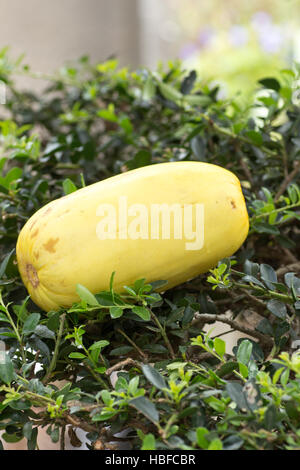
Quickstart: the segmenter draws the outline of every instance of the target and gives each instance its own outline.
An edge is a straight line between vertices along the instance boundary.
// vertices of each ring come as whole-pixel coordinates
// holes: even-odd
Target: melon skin
[[[145,278],[147,282],[162,280],[168,281],[163,290],[179,285],[216,266],[220,259],[234,254],[244,242],[249,230],[249,219],[239,180],[232,172],[216,165],[199,162],[171,162],[152,165],[129,171],[91,185],[49,203],[36,212],[26,223],[19,234],[16,249],[18,267],[23,281],[33,301],[45,311],[68,307],[79,300],[76,290],[77,284],[85,285],[93,294],[108,289],[112,272],[115,272],[114,286],[115,292],[121,292],[124,285],[129,285],[138,279]],[[199,249],[186,249],[188,240],[184,237],[177,239],[171,222],[170,239],[163,239],[160,232],[159,239],[153,239],[150,224],[147,238],[126,238],[126,227],[119,225],[123,222],[116,217],[116,239],[99,239],[99,223],[104,220],[99,211],[99,206],[108,205],[115,207],[117,212],[120,199],[125,198],[129,207],[139,203],[150,212],[154,204],[180,205],[183,209],[187,205],[193,208],[200,204],[204,207],[203,246]],[[135,218],[131,214],[128,223]]]

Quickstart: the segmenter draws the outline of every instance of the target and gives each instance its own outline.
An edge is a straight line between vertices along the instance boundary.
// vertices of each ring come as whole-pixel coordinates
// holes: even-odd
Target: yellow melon
[[[34,302],[46,311],[69,306],[80,299],[76,292],[77,284],[85,285],[93,294],[108,289],[111,275],[115,271],[114,286],[116,291],[121,291],[124,285],[128,285],[141,278],[149,282],[160,280],[169,281],[164,289],[173,287],[209,270],[222,258],[232,255],[242,244],[247,236],[249,224],[247,211],[239,180],[233,173],[216,165],[199,162],[172,162],[152,165],[126,172],[91,185],[51,202],[39,210],[29,219],[20,232],[17,243],[17,257],[19,270],[23,281]]]

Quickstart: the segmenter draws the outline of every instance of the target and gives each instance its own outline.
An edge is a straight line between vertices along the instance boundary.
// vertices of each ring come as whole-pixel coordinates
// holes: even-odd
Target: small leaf
[[[270,405],[269,405],[265,413],[264,418],[264,424],[267,430],[271,430],[276,426],[278,418],[276,406],[272,404]]]
[[[197,73],[193,70],[187,75],[189,76],[186,76],[181,84],[180,90],[182,94],[187,95],[191,92],[193,88],[197,77]]]
[[[237,361],[247,366],[250,360],[252,352],[253,346],[251,342],[249,340],[245,339],[240,344],[237,353]]]
[[[120,318],[123,315],[124,311],[125,310],[120,307],[114,306],[109,308],[109,312],[112,319]]]
[[[223,444],[223,449],[226,450],[237,450],[241,448],[244,442],[242,438],[237,435],[231,435],[224,439]]]
[[[152,422],[156,425],[159,421],[159,415],[155,405],[148,399],[146,397],[142,396],[133,399],[129,401],[129,405],[133,407],[143,414],[145,416]]]
[[[73,192],[77,191],[77,187],[76,186],[71,179],[68,178],[63,181],[63,188],[65,195],[71,194]]]
[[[207,449],[209,445],[209,442],[205,437],[209,432],[206,428],[202,427],[198,427],[196,431],[197,442],[198,446],[202,449]]]
[[[110,344],[109,341],[105,340],[101,340],[99,341],[98,341],[92,344],[89,348],[89,350],[101,349],[100,350],[100,351],[105,347],[109,345]]]
[[[214,341],[214,348],[218,355],[222,358],[223,358],[226,351],[226,345],[225,341],[224,341],[220,338],[215,338]]]
[[[281,86],[277,79],[276,79],[272,77],[268,77],[257,81],[266,88],[271,89],[278,92],[280,90]]]
[[[267,286],[270,290],[274,290],[274,286],[273,286],[272,282],[277,282],[277,276],[275,270],[270,266],[266,264],[261,264],[260,267],[261,276]],[[267,281],[272,281],[270,282]]]
[[[12,257],[15,253],[15,249],[14,249],[8,253],[3,260],[0,266],[0,279],[2,278],[5,273],[7,267]]]
[[[0,380],[6,384],[9,385],[12,381],[14,378],[14,367],[12,362],[11,359],[7,353],[4,353],[3,357],[1,354],[0,359],[1,359],[0,364]]]
[[[285,304],[275,299],[271,299],[273,300],[268,301],[267,305],[267,309],[272,313],[279,318],[284,319],[286,318],[287,314],[287,309]]]
[[[182,93],[171,86],[171,85],[160,82],[158,85],[160,92],[164,98],[165,98],[176,103],[180,102],[183,97]]]
[[[82,359],[86,358],[86,355],[82,353],[77,352],[74,352],[70,353],[68,357],[72,358],[73,359]]]
[[[235,402],[240,410],[244,410],[247,409],[247,405],[245,397],[243,392],[243,388],[241,384],[236,382],[227,382],[226,386],[226,390],[231,400]]]
[[[273,333],[273,328],[270,322],[265,318],[263,318],[256,327],[256,331],[257,330],[262,333],[265,334],[272,336],[273,336],[274,332]]]
[[[254,145],[258,145],[258,146],[262,145],[263,141],[262,135],[259,132],[252,130],[246,132],[247,137],[252,141]]]
[[[154,435],[151,432],[144,437],[142,445],[141,450],[155,450],[156,448],[156,444]]]
[[[53,331],[48,328],[44,325],[37,325],[37,326],[34,331],[34,333],[43,338],[54,339],[55,339],[55,335]]]
[[[214,439],[209,445],[208,450],[221,450],[223,449],[223,445],[221,440],[219,439]]]
[[[137,315],[145,321],[149,321],[151,317],[150,311],[145,307],[140,306],[136,306],[132,308],[133,313],[134,313]]]
[[[76,291],[79,296],[81,300],[85,301],[88,305],[95,306],[99,306],[99,304],[95,296],[84,286],[80,284],[77,284]]]
[[[28,441],[31,437],[32,433],[32,423],[33,422],[29,421],[25,423],[23,427],[23,435]]]
[[[143,373],[149,382],[153,385],[160,390],[167,388],[167,385],[163,376],[154,368],[148,364],[144,364],[143,363],[142,368]]]
[[[40,314],[36,313],[31,313],[26,319],[24,323],[22,333],[23,335],[27,335],[34,332],[40,320]]]
[[[150,101],[155,95],[156,90],[156,86],[151,76],[149,76],[146,81],[143,88],[142,95],[142,100],[145,101]]]

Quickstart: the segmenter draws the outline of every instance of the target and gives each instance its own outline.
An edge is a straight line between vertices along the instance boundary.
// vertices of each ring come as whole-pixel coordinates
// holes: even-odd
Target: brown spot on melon
[[[37,288],[39,284],[39,280],[37,272],[33,265],[29,264],[26,265],[26,270],[27,278],[34,288]]]
[[[37,221],[37,220],[38,219],[34,220],[32,224],[31,223],[30,232],[32,230]]]
[[[230,202],[233,209],[236,209],[236,205],[234,200],[231,200]]]
[[[42,217],[46,216],[48,214],[52,211],[52,208],[48,208],[42,215]]]
[[[54,238],[50,238],[43,246],[47,251],[51,253],[55,253],[55,245],[58,243],[59,239],[60,238],[52,239]]]
[[[31,238],[32,238],[36,237],[39,231],[38,227],[32,235],[31,234]]]

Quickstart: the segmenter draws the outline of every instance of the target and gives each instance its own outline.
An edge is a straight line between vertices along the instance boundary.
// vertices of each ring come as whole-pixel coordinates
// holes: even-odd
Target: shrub
[[[260,81],[252,103],[243,108],[234,98],[220,99],[217,88],[203,83],[194,71],[185,71],[177,61],[155,71],[119,69],[114,59],[93,66],[85,56],[76,64],[64,67],[55,76],[39,77],[17,61],[13,63],[4,49],[0,55],[0,77],[7,85],[7,101],[1,110],[0,135],[1,274],[0,339],[5,347],[0,366],[0,427],[3,441],[14,442],[26,437],[29,449],[36,449],[38,429],[45,426],[52,441],[63,444],[66,425],[74,443],[76,427],[86,431],[90,449],[112,449],[113,435],[125,429],[130,429],[126,439],[134,449],[300,449],[300,356],[297,348],[300,343],[299,217],[300,190],[297,184],[300,168],[300,113],[295,86],[299,77],[299,68],[281,71],[280,81],[270,76]],[[48,201],[120,172],[154,163],[178,160],[199,160],[214,163],[230,169],[240,178],[247,203],[251,225],[248,238],[236,256],[220,261],[216,269],[161,295],[142,278],[126,288],[126,298],[113,292],[113,272],[110,289],[93,297],[84,287],[79,288],[81,301],[69,309],[44,313],[31,302],[20,279],[15,261],[15,243],[21,227],[34,212]],[[15,73],[48,79],[49,86],[42,92],[22,91],[13,84]],[[244,335],[230,352],[224,339],[214,333],[213,324],[217,320]],[[111,379],[112,371],[119,371],[115,383]],[[212,324],[211,330],[203,329],[206,324]]]

